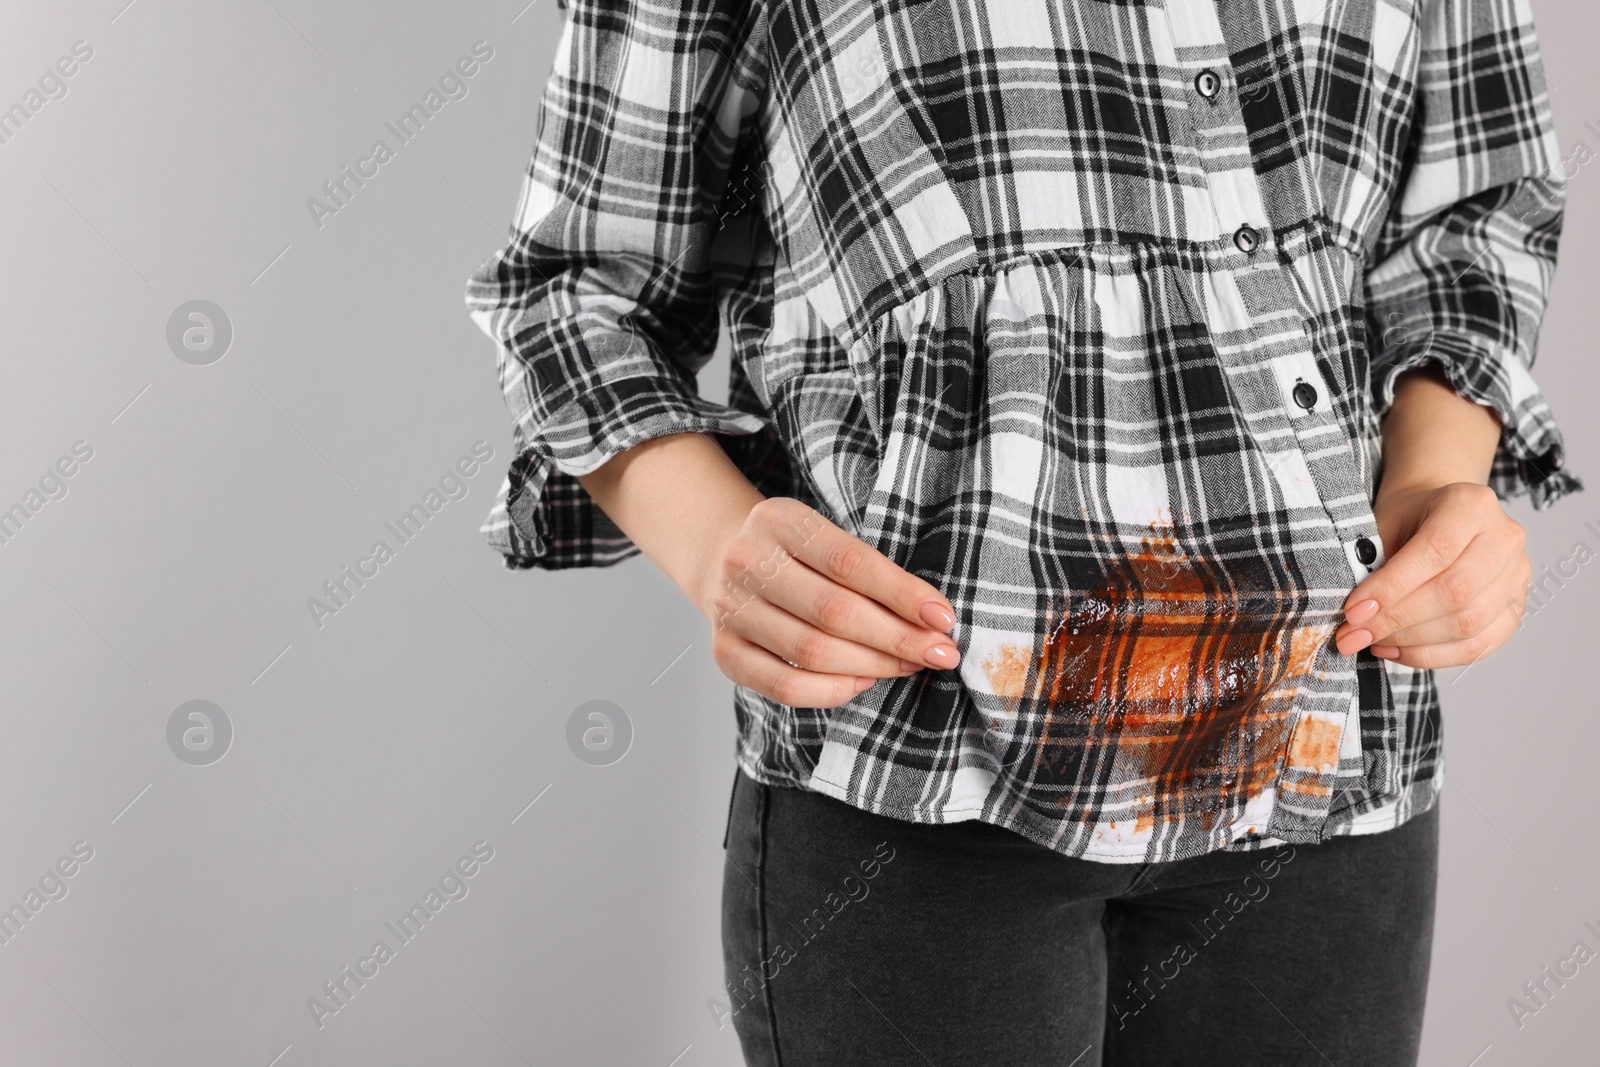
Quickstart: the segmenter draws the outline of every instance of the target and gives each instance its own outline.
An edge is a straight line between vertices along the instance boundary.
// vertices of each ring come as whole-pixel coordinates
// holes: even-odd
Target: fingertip
[[[1347,622],[1353,625],[1358,625],[1368,621],[1378,614],[1380,607],[1378,600],[1368,597],[1357,598],[1354,604],[1347,604],[1344,610]]]
[[[919,618],[926,625],[941,632],[950,632],[957,622],[953,612],[939,601],[929,601],[922,606],[919,612]]]
[[[1369,631],[1364,629],[1358,629],[1347,632],[1341,637],[1336,639],[1336,647],[1341,654],[1347,656],[1352,655],[1369,645],[1373,638],[1373,634]]]

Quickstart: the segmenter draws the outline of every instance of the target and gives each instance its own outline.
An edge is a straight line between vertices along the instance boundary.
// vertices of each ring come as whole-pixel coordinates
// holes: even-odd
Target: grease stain
[[[1294,690],[1336,628],[1335,622],[1308,623],[1300,615],[1303,603],[1290,593],[1243,587],[1221,565],[1199,565],[1180,553],[1173,538],[1154,525],[1137,552],[1121,557],[1096,589],[1072,596],[1068,611],[1037,645],[1003,645],[980,663],[991,690],[1008,705],[1012,753],[1002,762],[1037,785],[1056,786],[1062,809],[1081,808],[1080,821],[1091,816],[1079,799],[1100,793],[1131,804],[1134,834],[1146,833],[1159,821],[1192,814],[1207,831],[1235,797],[1256,795],[1274,782],[1286,754],[1290,765],[1329,774],[1337,768],[1342,724],[1308,716],[1290,739]],[[1326,785],[1284,783],[1311,795],[1327,793]]]

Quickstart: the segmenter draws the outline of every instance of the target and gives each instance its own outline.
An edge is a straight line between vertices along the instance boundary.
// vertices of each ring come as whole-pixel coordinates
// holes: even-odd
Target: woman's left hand
[[[1526,530],[1505,512],[1493,490],[1482,484],[1462,482],[1379,494],[1373,509],[1388,557],[1384,565],[1357,585],[1345,602],[1346,620],[1334,634],[1339,651],[1348,656],[1369,645],[1373,655],[1420,669],[1468,665],[1503,645],[1520,626],[1533,569],[1525,550]]]

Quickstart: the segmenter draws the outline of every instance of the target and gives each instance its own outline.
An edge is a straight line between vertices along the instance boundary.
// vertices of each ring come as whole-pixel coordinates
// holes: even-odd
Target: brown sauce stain
[[[1062,789],[1063,807],[1080,807],[1073,783],[1110,783],[1113,801],[1121,787],[1137,788],[1130,821],[1136,835],[1179,815],[1194,816],[1207,831],[1232,797],[1256,795],[1273,782],[1288,744],[1294,683],[1309,671],[1336,623],[1306,624],[1289,597],[1221,587],[1227,577],[1220,568],[1199,566],[1179,552],[1173,539],[1152,525],[1152,533],[1091,592],[1073,596],[1069,612],[1038,645],[1004,646],[981,663],[993,691],[1010,704],[1014,731],[1029,739],[1030,751],[1006,760],[1013,773]],[[1294,735],[1289,764],[1326,772],[1337,768],[1341,725],[1308,719]],[[1308,780],[1287,787],[1313,796],[1329,789]]]

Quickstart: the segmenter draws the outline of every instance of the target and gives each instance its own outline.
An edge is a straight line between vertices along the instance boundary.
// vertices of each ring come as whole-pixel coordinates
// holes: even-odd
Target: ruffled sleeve
[[[759,414],[702,398],[695,377],[715,353],[719,331],[717,283],[711,252],[733,168],[751,148],[767,79],[764,6],[751,0],[679,0],[663,3],[570,0],[551,75],[544,91],[536,144],[522,190],[511,240],[472,275],[465,296],[473,318],[498,344],[500,382],[513,419],[514,454],[483,533],[509,566],[554,568],[610,565],[639,552],[575,481],[618,453],[655,437],[690,431],[715,434],[743,466],[757,462],[773,443],[770,425]]]
[[[1404,183],[1375,243],[1367,284],[1371,387],[1378,417],[1390,410],[1399,373],[1429,362],[1437,363],[1458,393],[1495,411],[1504,427],[1489,482],[1502,499],[1528,493],[1539,510],[1583,485],[1565,466],[1563,436],[1531,371],[1555,263],[1566,189],[1531,12],[1525,0],[1421,0],[1418,84]]]

